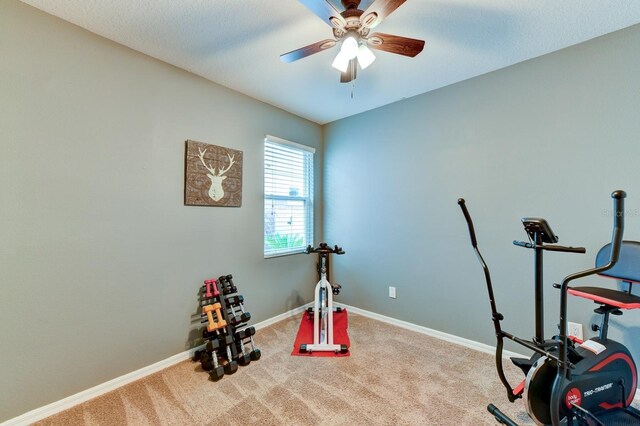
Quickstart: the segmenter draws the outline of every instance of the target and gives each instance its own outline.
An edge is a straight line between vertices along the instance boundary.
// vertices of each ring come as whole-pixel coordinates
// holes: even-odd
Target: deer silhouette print
[[[216,173],[216,168],[212,168],[210,164],[205,163],[204,156],[206,149],[204,151],[199,148],[199,157],[201,162],[208,171],[207,175],[211,181],[211,185],[208,194],[210,198],[217,202],[224,197],[224,191],[222,183],[226,178],[225,174],[234,165],[234,156],[227,153],[229,160],[229,164],[227,168],[222,168]]]

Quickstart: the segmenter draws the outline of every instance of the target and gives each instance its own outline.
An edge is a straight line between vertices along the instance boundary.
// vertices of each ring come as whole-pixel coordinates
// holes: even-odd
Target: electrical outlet
[[[396,288],[391,286],[389,286],[389,297],[395,299],[396,297]]]
[[[577,338],[581,340],[585,340],[583,338],[583,327],[581,323],[568,322],[568,328],[567,332],[569,336],[572,336]]]

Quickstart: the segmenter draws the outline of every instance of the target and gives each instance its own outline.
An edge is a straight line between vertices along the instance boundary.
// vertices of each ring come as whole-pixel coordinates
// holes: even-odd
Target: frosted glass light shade
[[[343,73],[347,70],[349,63],[350,60],[343,54],[342,49],[335,58],[332,64],[333,67]]]
[[[358,49],[358,55],[357,53],[358,63],[363,70],[373,63],[376,58],[373,52],[363,43]]]
[[[345,55],[348,60],[354,59],[358,54],[358,44],[357,40],[353,37],[349,36],[343,41],[341,49],[341,53]]]

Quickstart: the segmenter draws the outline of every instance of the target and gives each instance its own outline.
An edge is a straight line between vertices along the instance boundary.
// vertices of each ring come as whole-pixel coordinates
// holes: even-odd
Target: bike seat
[[[617,263],[610,269],[600,274],[601,276],[623,281],[628,283],[631,291],[631,284],[635,284],[640,283],[640,242],[634,241],[623,241],[621,247],[619,259]],[[598,303],[623,309],[633,309],[640,308],[640,297],[625,291],[601,287],[585,286],[579,287],[570,287],[568,290],[569,294],[580,297],[592,300]],[[600,267],[608,264],[610,258],[611,244],[608,244],[601,248],[596,257],[596,267]]]

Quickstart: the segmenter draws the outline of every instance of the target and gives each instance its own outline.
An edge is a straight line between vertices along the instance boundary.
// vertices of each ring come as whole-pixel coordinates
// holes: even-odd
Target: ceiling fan
[[[281,61],[289,63],[333,47],[342,42],[340,51],[331,65],[341,71],[340,82],[345,83],[355,79],[358,63],[362,69],[367,67],[376,59],[370,48],[411,57],[414,57],[422,51],[425,43],[421,40],[382,33],[369,32],[407,0],[376,0],[364,11],[358,8],[361,0],[340,0],[345,10],[340,12],[327,0],[299,0],[310,10],[333,28],[334,39],[326,39],[281,55]]]

